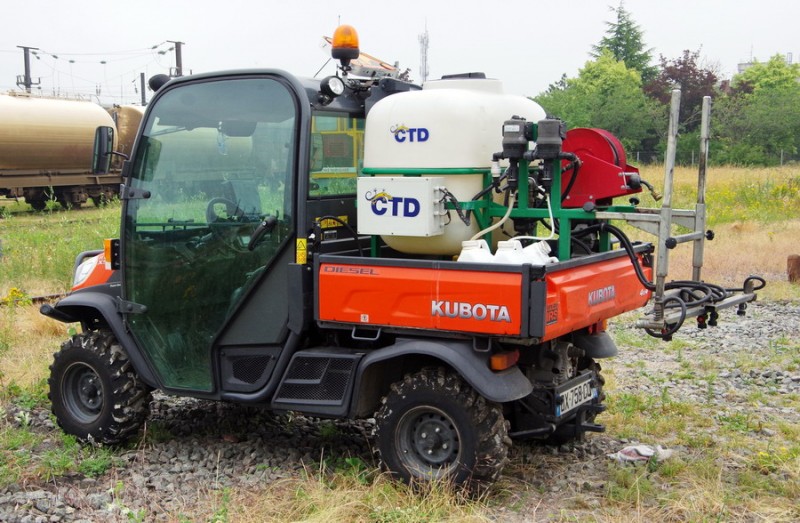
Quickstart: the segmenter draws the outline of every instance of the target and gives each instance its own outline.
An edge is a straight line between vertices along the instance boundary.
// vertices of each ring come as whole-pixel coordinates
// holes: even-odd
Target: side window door
[[[261,77],[202,82],[174,89],[158,98],[149,115],[133,167],[131,185],[149,193],[149,198],[128,200],[125,211],[123,273],[125,299],[145,307],[146,311],[127,315],[128,324],[166,388],[211,391],[214,385],[211,363],[211,344],[254,282],[268,268],[293,233],[288,204],[291,200],[296,129],[296,100],[286,86],[278,80]],[[276,226],[252,245],[255,230],[265,218],[272,216]]]

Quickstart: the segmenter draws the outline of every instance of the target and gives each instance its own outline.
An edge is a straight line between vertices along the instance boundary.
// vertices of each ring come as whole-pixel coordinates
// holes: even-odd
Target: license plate
[[[592,400],[597,396],[597,391],[592,386],[591,380],[587,380],[564,391],[559,395],[560,403],[556,405],[556,416],[561,416],[573,410],[579,406]]]

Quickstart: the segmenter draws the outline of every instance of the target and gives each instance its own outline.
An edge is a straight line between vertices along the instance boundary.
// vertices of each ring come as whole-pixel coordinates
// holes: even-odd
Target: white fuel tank
[[[533,123],[545,118],[545,111],[534,101],[526,97],[505,94],[501,82],[493,79],[455,78],[427,82],[421,90],[392,95],[376,103],[368,114],[365,131],[364,172],[372,176],[442,176],[447,189],[460,201],[469,201],[484,188],[485,173],[490,169],[493,154],[502,150],[502,124],[514,115],[521,116]],[[443,234],[433,237],[390,236],[389,230],[382,238],[391,247],[399,251],[418,254],[457,255],[461,250],[461,243],[479,232],[475,220],[468,227],[453,212]]]

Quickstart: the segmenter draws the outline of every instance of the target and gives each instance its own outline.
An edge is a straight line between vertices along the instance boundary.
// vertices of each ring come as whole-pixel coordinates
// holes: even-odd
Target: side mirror
[[[96,129],[94,144],[92,168],[95,174],[104,174],[110,172],[110,163],[112,158],[114,142],[114,128],[109,126],[101,126]]]

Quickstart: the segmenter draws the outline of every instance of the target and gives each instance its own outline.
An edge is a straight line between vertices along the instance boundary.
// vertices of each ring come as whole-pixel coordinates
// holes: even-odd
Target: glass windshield
[[[351,195],[356,193],[356,179],[363,167],[364,127],[364,119],[353,117],[345,113],[317,113],[312,116],[312,129],[310,159],[310,174],[309,197],[317,197]]]
[[[296,105],[290,91],[280,82],[271,78],[215,80],[176,87],[159,98],[149,114],[133,165],[131,185],[148,193],[150,197],[129,200],[126,207],[124,276],[127,300],[148,307],[145,313],[128,315],[129,325],[167,387],[206,390],[212,389],[211,342],[235,307],[292,235],[291,209],[296,128]],[[257,240],[254,232],[267,219],[276,224]]]

